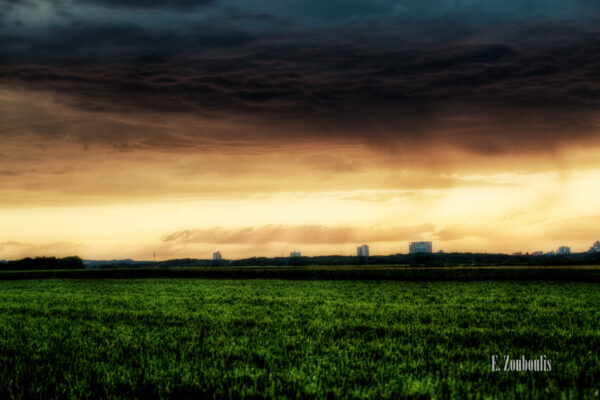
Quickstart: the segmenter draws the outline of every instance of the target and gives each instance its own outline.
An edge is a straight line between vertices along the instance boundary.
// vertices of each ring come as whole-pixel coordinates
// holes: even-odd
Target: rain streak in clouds
[[[0,19],[0,82],[4,87],[59,92],[62,101],[75,109],[100,113],[120,112],[185,114],[207,121],[232,120],[261,129],[232,129],[226,132],[183,132],[176,138],[166,129],[159,129],[149,147],[162,148],[196,146],[215,136],[233,143],[255,139],[277,144],[306,139],[361,142],[381,146],[445,144],[475,153],[496,155],[507,152],[550,151],[566,143],[596,143],[598,126],[600,45],[597,23],[600,7],[593,1],[429,1],[318,1],[264,2],[260,1],[188,0],[159,2],[91,0],[81,2],[14,0],[5,2]],[[102,140],[126,148],[139,142],[139,134],[100,126]],[[85,132],[77,132],[80,141],[89,142]]]

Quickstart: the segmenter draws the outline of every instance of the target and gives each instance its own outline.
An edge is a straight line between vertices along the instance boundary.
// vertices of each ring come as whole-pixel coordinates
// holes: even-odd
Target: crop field
[[[141,279],[33,279],[0,281],[0,398],[374,398],[599,398],[600,383],[600,284],[592,282],[533,281],[419,281],[145,278]],[[545,356],[553,362],[551,371],[539,372],[491,371],[491,355],[534,358]]]

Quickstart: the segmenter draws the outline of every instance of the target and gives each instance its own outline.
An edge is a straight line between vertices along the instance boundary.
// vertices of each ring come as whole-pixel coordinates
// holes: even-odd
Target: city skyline
[[[296,250],[289,253],[289,257],[283,254],[280,256],[271,256],[260,254],[253,254],[245,258],[261,258],[259,257],[273,258],[319,257],[338,256],[346,257],[351,256],[361,257],[401,255],[424,253],[432,254],[461,253],[486,254],[502,254],[516,256],[543,256],[591,253],[600,253],[600,240],[596,240],[588,250],[582,251],[571,251],[570,246],[561,245],[555,250],[540,251],[540,250],[529,252],[520,251],[511,253],[493,253],[473,251],[459,252],[447,252],[442,249],[435,251],[432,250],[433,243],[428,241],[422,242],[407,242],[407,252],[402,251],[391,253],[377,253],[372,254],[369,245],[365,244],[355,247],[355,254],[344,253],[326,254],[302,254],[302,252]],[[233,258],[223,257],[220,251],[212,252],[212,261],[229,260]],[[189,257],[192,258],[202,259],[202,257]]]
[[[397,0],[315,1],[212,0],[156,2],[94,0],[76,1],[13,0],[3,5],[0,15],[0,259],[78,255],[87,259],[152,259],[154,250],[162,259],[194,257],[210,247],[236,259],[259,254],[274,257],[301,249],[302,254],[356,254],[356,246],[368,240],[374,255],[400,252],[399,242],[432,241],[443,251],[532,252],[567,245],[575,252],[587,250],[600,235],[600,86],[597,75],[600,46],[600,4],[584,0],[547,1]]]

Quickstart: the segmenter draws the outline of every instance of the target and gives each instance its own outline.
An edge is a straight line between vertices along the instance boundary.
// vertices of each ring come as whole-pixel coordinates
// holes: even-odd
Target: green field
[[[314,398],[574,398],[599,398],[600,381],[600,287],[599,283],[544,281],[421,282],[362,280],[201,279],[151,278],[143,279],[60,279],[0,281],[0,398]],[[552,362],[551,372],[491,372],[491,355],[534,358],[545,354]]]

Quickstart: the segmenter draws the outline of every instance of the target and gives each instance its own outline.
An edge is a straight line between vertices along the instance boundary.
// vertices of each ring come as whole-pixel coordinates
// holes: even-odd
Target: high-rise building
[[[600,241],[596,241],[589,250],[588,252],[592,253],[596,253],[600,252]]]
[[[571,252],[570,247],[566,246],[560,246],[557,251],[557,254],[570,254]]]
[[[369,255],[369,246],[365,244],[364,245],[357,247],[357,256],[360,257],[368,257]]]
[[[222,256],[220,252],[218,251],[214,252],[213,253],[213,259],[214,261],[218,261],[222,260]]]
[[[299,252],[293,251],[290,253],[290,257],[294,258],[297,257],[301,257],[301,253]]]
[[[409,247],[409,254],[422,253],[432,253],[432,242],[430,241],[422,241],[418,242],[410,242]]]

